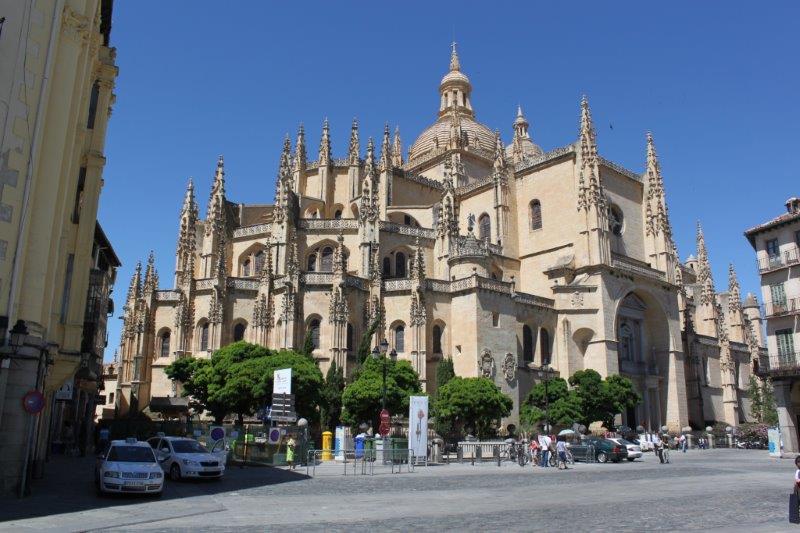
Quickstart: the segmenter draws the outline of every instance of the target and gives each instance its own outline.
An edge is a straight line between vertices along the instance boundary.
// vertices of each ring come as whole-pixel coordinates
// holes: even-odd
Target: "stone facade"
[[[0,11],[5,19],[0,46],[0,91],[8,101],[0,109],[3,131],[0,139],[0,334],[5,342],[0,351],[0,428],[6,437],[0,455],[0,493],[19,493],[24,472],[40,475],[53,431],[54,393],[80,370],[94,364],[98,356],[90,341],[84,345],[87,302],[96,286],[98,228],[96,218],[105,160],[104,151],[106,130],[114,98],[113,89],[117,73],[114,48],[109,46],[112,4],[111,0],[63,0],[23,2],[0,0]],[[35,389],[45,395],[44,410],[35,417],[22,410],[22,396]],[[9,341],[11,327],[27,334],[14,346]],[[113,278],[113,266],[98,275]]]
[[[379,312],[383,320],[373,342],[386,338],[401,358],[410,360],[429,392],[435,388],[435,367],[442,358],[451,357],[458,376],[488,376],[515,401],[510,423],[517,420],[519,406],[546,366],[565,378],[580,369],[593,368],[605,376],[620,373],[630,377],[643,396],[642,406],[622,415],[622,422],[656,428],[666,424],[673,429],[719,419],[735,425],[742,417],[743,392],[730,375],[737,359],[748,373],[751,357],[748,345],[720,338],[718,333],[745,321],[742,313],[725,323],[709,276],[679,263],[672,237],[662,177],[652,137],[647,136],[644,174],[634,173],[600,156],[587,98],[580,102],[579,139],[546,153],[532,141],[528,120],[518,108],[509,145],[475,118],[471,85],[453,48],[449,70],[440,83],[437,121],[417,137],[404,160],[398,130],[393,137],[387,124],[377,148],[370,137],[362,154],[358,123],[353,121],[347,155],[339,160],[332,155],[329,124],[324,122],[317,159],[310,161],[302,126],[293,147],[287,137],[280,159],[274,205],[237,204],[226,199],[224,163],[220,156],[204,221],[199,219],[193,183],[189,184],[181,211],[174,282],[171,289],[159,289],[153,259],[131,279],[121,344],[120,411],[144,408],[151,397],[177,394],[162,369],[179,356],[209,357],[212,351],[239,338],[271,347],[299,347],[307,330],[314,332],[315,356],[324,371],[334,359],[350,375],[356,366],[355,349],[362,332]],[[714,373],[709,383],[696,380],[697,360],[710,361]],[[695,292],[697,280],[712,293],[699,306]],[[703,309],[703,328],[691,326],[695,309]],[[692,358],[686,359],[686,342],[693,346]]]
[[[772,379],[784,447],[784,452],[799,453],[798,437],[800,405],[800,327],[797,320],[800,313],[800,199],[793,197],[786,202],[786,212],[768,222],[747,230],[745,235],[756,252],[766,319],[767,351],[759,360],[758,373],[761,377]]]

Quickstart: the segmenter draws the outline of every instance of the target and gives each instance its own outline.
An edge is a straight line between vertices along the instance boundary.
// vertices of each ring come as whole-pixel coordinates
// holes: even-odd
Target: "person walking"
[[[541,455],[542,457],[540,467],[549,467],[549,461],[550,447],[552,442],[549,436],[543,433],[540,437],[540,441]]]
[[[794,477],[794,484],[793,491],[790,495],[789,518],[789,523],[800,524],[800,454],[795,459],[796,471]]]
[[[654,448],[654,452],[659,459],[662,464],[664,463],[664,459],[663,450],[664,443],[656,432],[651,435],[651,441]]]
[[[536,437],[532,437],[529,446],[529,450],[531,461],[532,466],[534,467],[538,464],[540,459],[538,454],[540,453],[540,448],[538,440],[538,436]]]
[[[688,448],[688,439],[686,435],[682,433],[679,439],[680,446],[681,448],[683,453],[686,453]]]
[[[560,437],[557,441],[556,447],[558,458],[558,468],[564,470],[568,469],[567,464],[567,458],[566,454],[567,450],[565,439],[564,437]]]

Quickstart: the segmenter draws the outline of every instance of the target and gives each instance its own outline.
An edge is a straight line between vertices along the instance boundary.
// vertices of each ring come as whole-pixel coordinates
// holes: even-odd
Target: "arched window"
[[[433,353],[440,354],[442,353],[442,343],[441,345],[442,337],[442,328],[438,325],[434,325],[432,333],[433,349]]]
[[[533,336],[532,329],[527,325],[523,325],[523,361],[526,363],[532,363],[534,360],[534,349]]]
[[[325,272],[331,272],[333,269],[333,249],[330,247],[326,247],[322,250],[321,257],[320,271]]]
[[[395,258],[395,277],[400,278],[406,278],[406,258],[405,254],[401,252],[397,252]]]
[[[317,255],[314,251],[308,256],[307,261],[307,271],[310,272],[315,272],[316,270]]]
[[[110,406],[110,404],[114,404],[115,395],[114,391],[109,393],[108,402],[107,402]]]
[[[626,321],[620,324],[618,335],[618,350],[620,359],[630,361],[634,361],[634,351],[635,341],[633,331]]]
[[[402,353],[405,351],[404,340],[404,333],[405,333],[403,325],[398,325],[395,329],[395,339],[394,348],[397,352]]]
[[[170,331],[165,331],[160,338],[160,357],[169,357],[170,351]]]
[[[199,351],[207,351],[209,344],[209,325],[207,321],[200,326]]]
[[[542,228],[542,220],[541,205],[539,200],[534,200],[530,202],[530,218],[531,230],[537,230]]]
[[[242,276],[245,277],[249,277],[250,275],[250,270],[251,264],[249,259],[243,262],[242,267]]]
[[[233,341],[236,342],[244,340],[245,331],[246,327],[244,323],[239,323],[234,326],[233,333]]]
[[[617,236],[621,236],[624,231],[624,217],[622,212],[620,208],[615,205],[611,205],[608,209],[609,228],[612,233]]]
[[[99,81],[95,81],[92,87],[90,94],[89,106],[87,122],[87,129],[94,129],[96,116],[97,111],[99,102],[99,92],[100,88]]]
[[[265,258],[265,253],[262,251],[260,251],[255,254],[254,259],[254,268],[255,266],[254,273],[255,275],[259,275],[264,268]]]
[[[320,320],[315,318],[309,322],[309,329],[311,333],[311,337],[312,345],[314,349],[319,349],[320,345]]]
[[[341,219],[342,215],[342,211],[341,209],[337,209],[334,214],[334,219]]]
[[[482,240],[491,240],[491,223],[489,215],[484,214],[479,217],[479,238]]]
[[[541,365],[549,365],[551,361],[551,357],[550,344],[549,334],[547,330],[541,327],[540,332],[541,361]]]
[[[388,257],[384,257],[382,263],[382,276],[385,278],[390,278],[391,276],[391,262],[389,258]]]
[[[352,353],[354,345],[353,340],[354,342],[354,332],[352,324],[348,323],[346,333],[346,348],[348,353]]]

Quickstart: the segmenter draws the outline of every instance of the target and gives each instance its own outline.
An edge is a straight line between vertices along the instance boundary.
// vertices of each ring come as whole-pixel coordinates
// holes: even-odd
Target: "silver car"
[[[219,479],[224,475],[227,452],[223,450],[219,451],[211,451],[194,439],[183,437],[166,437],[153,437],[147,441],[153,449],[164,472],[168,474],[171,480],[176,481],[186,478],[208,478]]]

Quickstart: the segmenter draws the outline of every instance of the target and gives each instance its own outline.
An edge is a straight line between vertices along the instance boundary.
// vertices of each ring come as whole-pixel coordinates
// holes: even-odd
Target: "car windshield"
[[[175,453],[209,453],[207,449],[203,445],[196,441],[186,439],[188,440],[180,440],[172,441],[172,446]]]
[[[625,439],[618,439],[619,444],[626,445],[633,445],[634,443]]]
[[[109,461],[124,462],[155,462],[155,458],[152,450],[150,447],[138,446],[113,446],[109,452],[107,460]]]

